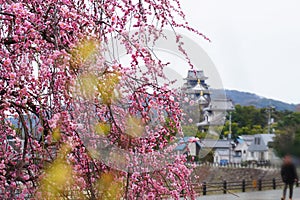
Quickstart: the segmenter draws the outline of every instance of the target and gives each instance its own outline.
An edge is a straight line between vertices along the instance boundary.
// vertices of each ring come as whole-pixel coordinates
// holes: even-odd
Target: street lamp
[[[233,113],[229,112],[229,130],[228,139],[231,139],[232,135],[232,114]]]

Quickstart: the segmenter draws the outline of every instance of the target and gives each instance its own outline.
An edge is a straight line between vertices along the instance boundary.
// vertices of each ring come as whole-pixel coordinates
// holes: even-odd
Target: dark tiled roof
[[[190,70],[189,69],[188,74],[186,79],[199,79],[204,80],[208,78],[204,75],[204,74],[203,70]]]

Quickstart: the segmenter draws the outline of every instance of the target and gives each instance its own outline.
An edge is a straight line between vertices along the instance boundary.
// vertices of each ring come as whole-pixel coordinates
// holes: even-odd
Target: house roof
[[[184,151],[187,146],[184,142],[183,144],[178,144],[180,145],[176,146],[175,151]]]
[[[199,79],[202,80],[206,80],[208,77],[205,76],[203,70],[189,70],[188,73],[187,78],[184,79],[187,80],[195,80]]]
[[[256,134],[254,137],[254,139],[248,149],[248,151],[253,152],[259,151],[257,152],[267,151],[268,149],[268,143],[273,141],[273,139],[275,136],[275,134]],[[256,139],[260,139],[260,143],[258,144],[256,141]]]
[[[242,135],[238,137],[237,140],[239,144],[244,143],[245,142],[249,147],[254,139],[254,135]]]
[[[252,141],[254,139],[254,135],[242,135],[240,136],[239,137],[239,138],[245,141]]]
[[[208,107],[207,107],[202,110],[217,111],[230,111],[234,110],[234,106],[232,101],[229,99],[212,99]]]
[[[187,147],[188,143],[194,143],[195,141],[196,145],[197,145],[201,146],[200,145],[197,138],[193,137],[183,137],[179,142],[177,146],[175,147],[175,151],[184,151]]]
[[[219,140],[209,139],[205,139],[201,141],[200,140],[200,144],[202,148],[229,148],[231,144],[231,142],[234,140]]]
[[[275,134],[260,134],[261,138],[264,140],[265,144],[269,144],[268,143],[273,141],[275,136]]]
[[[191,90],[199,92],[202,91],[206,91],[207,89],[199,82],[198,81],[197,85],[192,88],[191,89]]]
[[[229,149],[223,150],[222,150],[219,149],[215,151],[215,154],[217,154],[221,156],[229,156]]]

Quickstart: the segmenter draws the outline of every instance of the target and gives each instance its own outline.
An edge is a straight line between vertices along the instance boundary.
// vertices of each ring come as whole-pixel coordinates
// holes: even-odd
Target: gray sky
[[[292,103],[300,103],[299,81],[300,73],[300,1],[296,0],[287,0],[283,1],[275,0],[181,0],[182,6],[191,25],[199,30],[211,39],[213,43],[209,43],[204,40],[189,33],[188,36],[197,41],[208,54],[214,63],[222,79],[224,87],[228,89],[235,89],[243,91],[252,92],[262,96]]]

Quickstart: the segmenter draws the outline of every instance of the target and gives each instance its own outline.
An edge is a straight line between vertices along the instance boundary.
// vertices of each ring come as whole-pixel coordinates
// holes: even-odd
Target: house
[[[254,139],[254,135],[242,135],[237,138],[237,144],[235,148],[234,149],[233,158],[233,162],[236,163],[242,163],[244,161],[248,160],[248,149]]]
[[[214,163],[225,164],[229,163],[233,161],[233,150],[235,146],[235,144],[233,140],[221,140],[209,139],[205,139],[200,141],[201,148],[200,155],[204,157],[208,152],[213,151],[214,153]]]
[[[270,145],[273,141],[275,136],[275,134],[256,134],[251,144],[248,149],[248,153],[247,158],[248,161],[271,161],[271,162],[277,159],[278,159],[275,155],[273,150]]]
[[[249,146],[248,146],[246,142],[242,141],[241,142],[237,144],[233,151],[233,163],[241,163],[247,159],[247,154],[248,156],[247,151]]]
[[[257,134],[255,135],[243,135],[238,137],[236,141],[230,140],[207,140],[201,141],[201,150],[207,148],[214,152],[214,162],[219,164],[236,163],[241,163],[245,161],[254,161],[262,163],[277,163],[281,161],[275,154],[271,144],[272,144],[275,134]]]
[[[194,156],[199,158],[203,158],[210,152],[214,152],[214,162],[219,163],[227,163],[231,162],[232,156],[232,152],[233,140],[225,140],[205,139],[200,141],[198,138],[192,137],[185,137],[180,140],[178,145],[176,146],[175,151],[179,154],[184,154],[188,156]]]
[[[274,163],[279,162],[280,159],[275,155],[274,150],[270,147],[276,134],[257,134],[255,135],[245,135],[239,136],[236,140],[228,139],[219,140],[213,139],[207,139],[199,140],[194,137],[185,137],[180,141],[178,146],[175,149],[178,153],[185,154],[189,156],[196,156],[200,158],[204,158],[209,152],[213,152],[213,162],[221,165],[225,165],[229,163],[242,163],[245,161],[250,161],[263,162]]]
[[[217,163],[221,165],[227,165],[230,161],[229,157],[231,157],[231,153],[229,149],[216,149],[214,153],[214,163]]]
[[[198,140],[200,139],[193,137],[183,137],[179,142],[179,144],[175,147],[175,151],[180,154],[184,154],[188,156],[199,156],[200,149],[201,147],[199,142]]]
[[[208,139],[202,139],[204,140],[200,140],[200,144],[202,148],[207,148],[215,150],[218,149],[227,149],[232,145],[230,144],[234,141],[232,140],[224,140]]]

